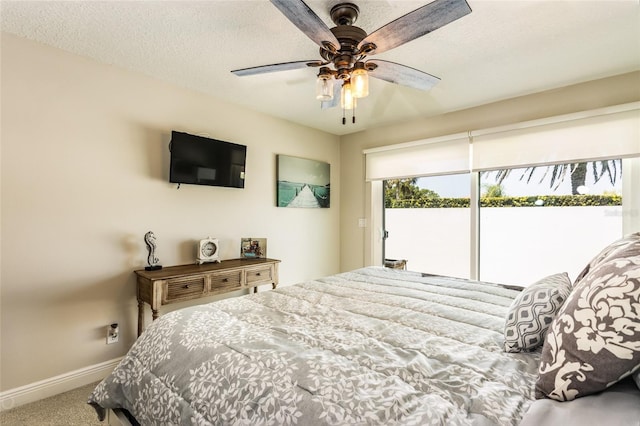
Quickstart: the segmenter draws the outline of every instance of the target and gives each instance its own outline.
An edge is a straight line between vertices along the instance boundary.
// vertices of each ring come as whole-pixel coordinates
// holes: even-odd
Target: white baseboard
[[[73,371],[57,376],[0,393],[0,411],[8,410],[24,404],[37,401],[52,396],[86,385],[102,380],[115,368],[122,358],[120,357],[105,362]]]

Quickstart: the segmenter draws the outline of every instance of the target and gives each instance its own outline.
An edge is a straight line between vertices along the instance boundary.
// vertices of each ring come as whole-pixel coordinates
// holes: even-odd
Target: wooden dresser
[[[157,271],[136,270],[137,280],[138,322],[138,337],[142,333],[144,326],[144,303],[151,305],[153,321],[159,317],[159,306],[193,299],[197,299],[239,290],[253,288],[256,293],[258,285],[271,284],[274,290],[278,283],[278,265],[281,260],[261,258],[259,259],[237,259],[225,260],[220,263],[190,264],[165,267]]]

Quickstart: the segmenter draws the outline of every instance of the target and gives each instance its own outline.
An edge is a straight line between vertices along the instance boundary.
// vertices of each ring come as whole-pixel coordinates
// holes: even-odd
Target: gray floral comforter
[[[531,403],[539,358],[538,353],[512,354],[502,351],[505,312],[518,291],[489,284],[444,277],[425,277],[415,272],[369,267],[274,290],[187,308],[164,315],[147,328],[111,375],[99,384],[88,401],[100,411],[106,408],[125,408],[143,425],[197,425],[220,424],[245,425],[326,425],[349,424],[394,425],[517,424]]]

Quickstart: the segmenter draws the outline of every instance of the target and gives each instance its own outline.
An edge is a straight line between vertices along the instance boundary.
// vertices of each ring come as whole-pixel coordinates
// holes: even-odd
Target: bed
[[[528,290],[494,284],[379,267],[368,267],[278,289],[186,308],[165,314],[148,327],[109,377],[99,384],[88,399],[102,420],[108,410],[124,410],[133,424],[151,425],[188,424],[314,425],[335,424],[433,425],[466,424],[486,425],[549,424],[564,417],[569,406],[576,403],[596,408],[601,397],[620,391],[627,399],[622,424],[640,425],[640,392],[633,380],[640,366],[640,346],[629,363],[635,363],[613,388],[587,396],[578,394],[576,401],[560,402],[538,395],[541,391],[540,361],[549,357],[547,345],[524,349],[507,347],[505,321]],[[640,255],[637,260],[638,274],[631,286],[631,300],[638,301],[632,321],[640,321]],[[627,329],[630,338],[640,343],[640,323]],[[555,298],[565,307],[567,296]],[[597,264],[592,261],[587,267],[597,271]],[[585,405],[588,397],[597,401]],[[528,335],[525,344],[535,341]]]

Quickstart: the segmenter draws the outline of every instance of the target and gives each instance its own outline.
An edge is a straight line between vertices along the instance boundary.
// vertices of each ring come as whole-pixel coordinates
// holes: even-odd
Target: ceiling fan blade
[[[230,71],[237,76],[244,76],[268,73],[298,69],[309,67],[316,67],[325,64],[321,61],[315,60],[309,60],[305,61],[299,61],[282,63],[259,66],[235,70]]]
[[[342,80],[338,80],[334,82],[334,95],[332,100],[328,101],[322,101],[321,104],[321,108],[322,110],[331,108],[336,107],[339,103],[341,95],[341,90],[343,81]]]
[[[376,44],[375,55],[396,47],[427,34],[464,16],[470,13],[471,9],[465,0],[436,0],[419,8],[387,24],[369,35],[360,42],[359,48],[368,43]]]
[[[313,41],[320,46],[331,50],[326,43],[331,43],[333,46],[333,50],[340,48],[340,43],[328,27],[303,0],[270,0],[294,25],[295,25]]]
[[[430,89],[441,80],[439,78],[413,68],[403,65],[388,61],[380,60],[370,60],[366,63],[373,63],[378,67],[369,72],[369,76],[393,83],[426,91]]]

